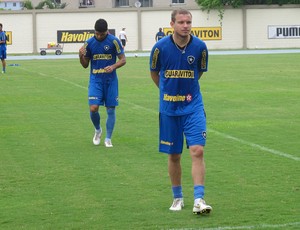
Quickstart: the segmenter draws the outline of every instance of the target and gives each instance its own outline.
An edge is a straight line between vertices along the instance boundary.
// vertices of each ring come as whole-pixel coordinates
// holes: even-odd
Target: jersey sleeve
[[[155,45],[151,51],[150,56],[150,71],[160,71],[161,67],[159,59],[160,59],[160,49],[156,46]]]
[[[124,50],[122,45],[121,44],[120,40],[116,38],[113,40],[114,47],[115,45],[116,53],[117,55],[124,54]]]
[[[199,72],[206,72],[208,69],[208,52],[206,44],[203,42],[202,48],[201,51],[199,66],[198,65],[199,69]]]
[[[84,44],[84,46],[86,50],[85,58],[86,57],[91,58],[91,46],[90,48],[91,44],[87,43],[89,42],[87,40]]]

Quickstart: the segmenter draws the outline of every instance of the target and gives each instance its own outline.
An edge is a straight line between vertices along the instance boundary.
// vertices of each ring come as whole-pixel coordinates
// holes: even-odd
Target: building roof
[[[24,0],[1,0],[0,2],[24,2]]]

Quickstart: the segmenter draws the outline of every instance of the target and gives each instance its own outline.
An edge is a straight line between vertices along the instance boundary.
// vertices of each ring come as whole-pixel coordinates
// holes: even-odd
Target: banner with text
[[[60,30],[58,31],[57,32],[57,43],[82,43],[94,36],[95,31],[93,30]],[[115,35],[115,29],[109,29],[109,33],[113,35]]]
[[[220,27],[192,27],[191,32],[191,34],[203,40],[222,40],[222,28]],[[163,28],[163,32],[167,35],[173,34],[174,33],[173,28]]]
[[[268,26],[268,38],[271,39],[275,39],[292,38],[300,38],[300,25],[296,25],[291,26]]]

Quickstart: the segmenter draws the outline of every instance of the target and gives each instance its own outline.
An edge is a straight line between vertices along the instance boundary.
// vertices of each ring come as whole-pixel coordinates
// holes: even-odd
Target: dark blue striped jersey
[[[0,50],[6,50],[6,33],[3,31],[1,31],[0,34],[0,41],[5,41],[5,43],[0,43]]]
[[[108,34],[106,38],[101,41],[97,40],[95,36],[90,38],[85,42],[86,54],[85,56],[90,58],[90,76],[96,79],[99,78],[108,78],[117,77],[116,69],[111,73],[106,73],[104,69],[106,67],[115,64],[117,59],[117,55],[124,54],[124,50],[118,38],[110,34]]]
[[[160,107],[159,112],[171,116],[177,116],[191,113],[204,106],[203,105],[202,96],[200,91],[199,76],[199,72],[207,72],[208,58],[208,51],[205,43],[197,37],[191,35],[191,38],[187,46],[182,49],[175,44],[171,36],[165,37],[157,42],[151,50],[150,59],[150,71],[159,71]]]

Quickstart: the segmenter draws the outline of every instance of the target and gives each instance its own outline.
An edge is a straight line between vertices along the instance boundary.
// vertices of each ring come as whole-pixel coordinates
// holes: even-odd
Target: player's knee
[[[173,162],[174,163],[179,162],[181,157],[181,154],[170,154],[169,157],[169,161]]]
[[[200,145],[196,145],[194,146],[190,146],[190,152],[193,158],[194,157],[199,158],[203,158],[204,154],[204,147]]]
[[[107,114],[110,115],[114,115],[115,113],[115,107],[107,107]]]
[[[90,112],[97,112],[99,108],[99,106],[97,105],[91,105],[90,108]]]

